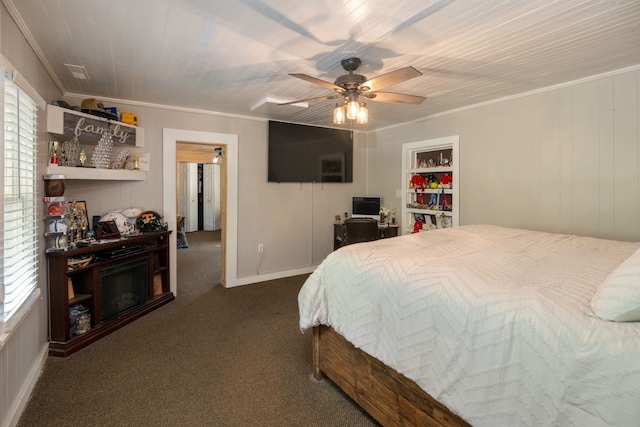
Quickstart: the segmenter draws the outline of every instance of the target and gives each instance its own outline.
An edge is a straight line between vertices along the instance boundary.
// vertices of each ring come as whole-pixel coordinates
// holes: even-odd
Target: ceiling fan
[[[407,81],[423,74],[411,66],[404,67],[368,80],[365,76],[353,73],[360,67],[361,59],[353,57],[341,60],[341,67],[349,73],[339,77],[332,83],[304,74],[294,73],[288,75],[334,90],[337,94],[311,98],[278,104],[285,105],[323,100],[344,98],[342,102],[338,103],[334,109],[334,124],[343,124],[345,119],[356,120],[360,123],[368,123],[368,114],[365,103],[357,101],[360,97],[380,102],[400,103],[417,105],[423,102],[426,98],[421,96],[387,92],[383,92],[379,90]]]

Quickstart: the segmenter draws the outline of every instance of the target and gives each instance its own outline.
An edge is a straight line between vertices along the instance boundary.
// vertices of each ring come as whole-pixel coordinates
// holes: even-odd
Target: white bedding
[[[322,324],[330,326],[356,346],[414,381],[431,395],[474,426],[640,426],[640,323],[607,322],[585,315],[582,310],[588,304],[598,285],[619,265],[639,248],[640,244],[480,225],[470,225],[346,246],[330,254],[308,279],[299,293],[300,328],[304,330]]]

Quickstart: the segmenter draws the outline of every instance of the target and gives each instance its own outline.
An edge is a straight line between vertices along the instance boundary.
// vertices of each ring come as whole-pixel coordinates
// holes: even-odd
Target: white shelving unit
[[[416,216],[423,216],[425,224],[433,224],[437,229],[450,226],[454,227],[459,225],[459,155],[459,136],[446,137],[403,144],[402,193],[402,208],[401,225],[403,234],[413,233]],[[444,174],[448,174],[452,181],[451,188],[415,188],[411,186],[412,179],[416,174],[426,178],[434,176],[439,184]],[[429,226],[423,227],[422,231],[428,230]]]
[[[106,127],[110,127],[114,134],[114,154],[125,148],[130,148],[132,153],[138,153],[144,145],[144,129],[140,127],[131,125],[117,121],[109,120],[77,111],[63,108],[53,105],[47,105],[47,132],[61,143],[78,135],[79,142],[85,149],[89,158],[100,136],[100,130]],[[49,165],[45,174],[63,174],[67,180],[110,180],[133,181],[146,179],[146,170],[134,170],[112,169],[81,167],[72,167],[53,165]]]
[[[79,139],[81,143],[95,143],[99,137],[99,128],[106,126],[111,126],[114,132],[115,138],[119,138],[128,133],[131,135],[122,143],[132,147],[144,147],[144,128],[113,120],[108,119],[74,110],[64,108],[54,105],[47,105],[47,132],[58,137],[66,137],[71,138],[75,131],[79,133]],[[79,125],[78,122],[82,117],[83,120]]]
[[[142,180],[146,180],[146,172],[139,170],[102,169],[96,168],[68,167],[53,165],[48,165],[46,174],[61,174],[65,175],[65,179],[102,180],[130,180],[128,181]]]

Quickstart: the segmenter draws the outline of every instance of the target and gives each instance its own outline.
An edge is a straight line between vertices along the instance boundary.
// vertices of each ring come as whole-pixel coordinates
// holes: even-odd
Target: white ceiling
[[[419,106],[368,101],[370,120],[368,125],[344,125],[364,130],[381,128],[458,108],[617,70],[640,65],[640,0],[418,0],[414,1],[388,0],[68,0],[3,0],[61,91],[70,96],[95,97],[105,101],[126,100],[332,127],[332,100],[312,102],[307,108],[274,105],[278,102],[330,95],[332,90],[292,77],[288,73],[302,73],[331,82],[344,73],[339,61],[354,56],[363,60],[358,73],[371,78],[411,64],[424,75],[384,90],[429,97]],[[85,66],[88,80],[75,79],[66,64]],[[266,99],[274,101],[254,108]]]

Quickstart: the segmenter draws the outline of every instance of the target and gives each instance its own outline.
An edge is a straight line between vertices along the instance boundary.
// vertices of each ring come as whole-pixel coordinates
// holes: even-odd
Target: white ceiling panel
[[[339,62],[350,57],[360,57],[363,63],[356,72],[370,78],[412,65],[423,75],[384,90],[428,97],[420,106],[368,101],[369,125],[346,124],[364,130],[380,128],[471,105],[621,69],[640,65],[640,0],[484,0],[389,1],[385,0],[305,0],[290,2],[279,0],[46,0],[34,1],[2,0],[64,94],[99,98],[106,101],[127,100],[332,127],[333,100],[312,101],[306,109],[269,103],[254,109],[263,99],[296,100],[333,95],[331,90],[288,75],[300,73],[332,83],[345,72]],[[65,64],[84,66],[90,79],[75,79]]]

